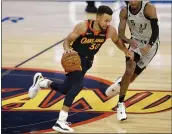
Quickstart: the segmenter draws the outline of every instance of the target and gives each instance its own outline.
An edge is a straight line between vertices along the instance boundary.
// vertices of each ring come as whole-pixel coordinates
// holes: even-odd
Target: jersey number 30
[[[98,44],[94,43],[88,48],[91,50],[95,50],[99,48],[101,44]]]

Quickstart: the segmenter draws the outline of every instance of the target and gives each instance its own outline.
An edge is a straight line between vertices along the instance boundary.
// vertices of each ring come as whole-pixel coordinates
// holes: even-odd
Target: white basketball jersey
[[[144,9],[146,5],[147,2],[143,1],[142,2],[142,3],[140,11],[135,15],[131,13],[129,9],[129,4],[128,7],[128,17],[127,22],[131,33],[131,37],[135,38],[139,40],[143,40],[148,41],[150,38],[152,34],[152,32],[150,20],[146,19],[144,15]]]

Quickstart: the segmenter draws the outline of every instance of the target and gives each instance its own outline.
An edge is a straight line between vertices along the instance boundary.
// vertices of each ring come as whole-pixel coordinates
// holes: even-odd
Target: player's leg
[[[72,84],[74,81],[73,76],[74,78],[73,74],[74,76],[73,72],[71,73],[66,74],[66,77],[63,83],[61,84],[60,84],[56,82],[52,82],[49,87],[52,89],[57,91],[63,94],[64,95],[66,95],[68,91],[72,88]]]
[[[146,66],[142,68],[141,68],[137,65],[135,69],[134,73],[131,79],[130,83],[134,82],[134,81],[142,72],[146,67]]]
[[[109,97],[113,97],[117,95],[118,94],[119,94],[121,86],[121,84],[122,76],[121,76],[119,77],[118,77],[114,84],[113,84],[107,88],[106,92],[104,93]],[[130,83],[134,82],[134,81],[141,73],[146,67],[145,67],[141,69],[137,64],[134,72],[131,78]]]
[[[111,97],[115,96],[120,93],[121,83],[123,77],[125,78],[126,76],[126,80],[122,83],[127,83],[122,85],[124,85],[124,89],[125,87],[125,85],[129,85],[129,84],[131,80],[131,76],[132,78],[131,74],[133,75],[134,73],[133,72],[136,66],[136,64],[140,59],[140,52],[139,48],[135,49],[132,49],[130,46],[128,49],[133,52],[134,58],[133,64],[130,60],[129,62],[129,58],[126,58],[126,68],[128,65],[128,69],[127,67],[125,73],[123,76],[118,77],[118,78],[115,82],[115,83],[108,87],[106,91],[105,90],[105,94],[109,97]],[[132,67],[134,68],[130,67],[130,66],[131,62],[134,66]],[[121,92],[125,92],[123,89]],[[136,42],[139,43],[141,42]],[[131,69],[132,71],[129,70]]]
[[[105,93],[108,97],[112,97],[117,95],[118,94],[119,94],[121,86],[121,82],[123,77],[121,75],[114,83],[113,85],[112,83],[112,85],[108,87]],[[129,50],[134,52],[134,61],[137,63],[140,59],[140,54],[141,56],[140,49],[139,48],[135,49],[133,49],[130,47],[128,48]],[[130,80],[130,82],[128,81],[130,84],[132,80],[133,82],[132,78],[133,80],[136,76],[134,74]],[[142,42],[137,40],[134,40],[138,43],[136,44],[141,44],[142,46]],[[126,63],[128,61],[127,57],[126,59]]]
[[[70,90],[65,90],[65,91],[67,94],[65,98],[64,104],[62,109],[59,114],[59,117],[56,123],[53,127],[54,130],[61,132],[71,132],[75,131],[71,128],[69,126],[67,122],[68,113],[70,106],[71,106],[74,99],[80,91],[82,87],[83,76],[83,72],[81,71],[76,71],[69,73],[69,77],[68,75],[64,83],[62,84],[61,85],[48,79],[45,79],[42,75],[41,73],[36,73],[34,77],[34,81],[32,86],[30,87],[29,92],[29,97],[32,98],[36,97],[36,96],[41,88],[50,88],[54,90],[63,92],[64,89],[62,88],[70,88]]]
[[[50,88],[63,94],[66,95],[68,91],[72,88],[72,84],[74,80],[73,77],[73,73],[69,73],[65,76],[67,76],[62,84],[60,84],[54,81],[52,81],[48,79],[43,77],[41,73],[37,73],[34,75],[33,84],[29,89],[29,92],[28,93],[30,98],[34,98],[38,93],[41,88]],[[86,72],[90,67],[91,69],[92,63],[92,61],[88,61],[90,60],[83,58],[85,57],[80,56],[81,58],[81,60],[82,72],[84,76]]]
[[[89,62],[85,60],[87,59],[82,59],[82,71],[76,71],[71,73],[73,81],[72,79],[72,88],[69,90],[68,91],[66,95],[62,109],[59,114],[59,116],[58,120],[57,120],[55,125],[53,127],[54,130],[61,132],[70,132],[74,131],[67,125],[66,126],[66,121],[68,117],[68,113],[73,102],[75,98],[79,93],[83,87],[83,83],[84,75],[89,68],[90,68],[92,64],[89,64]],[[68,129],[67,131],[65,130]]]
[[[71,132],[75,131],[71,128],[70,129],[68,122],[67,124],[68,113],[73,102],[76,96],[78,95],[82,88],[83,80],[83,75],[81,71],[75,71],[70,74],[73,80],[72,82],[72,86],[70,90],[67,93],[65,97],[64,103],[62,109],[59,114],[59,116],[54,126],[53,125],[53,129],[59,132]]]
[[[133,74],[134,74],[134,69],[135,71],[136,64],[140,58],[140,55],[134,52],[133,51],[134,61],[129,60],[129,58],[126,58],[126,70],[124,75],[123,76],[123,77],[121,77],[118,78],[116,82],[109,87],[107,89],[105,92],[105,93],[108,97],[112,97],[117,95],[120,91],[121,86],[122,82],[121,84],[122,79],[124,76],[125,80],[122,81],[124,81],[123,84],[124,87],[124,89],[127,84],[128,86],[130,82]],[[122,91],[123,92],[126,92],[124,91],[123,90],[122,88]]]
[[[48,79],[43,77],[41,73],[36,73],[34,76],[33,84],[29,89],[29,97],[32,98],[36,97],[36,96],[41,88],[50,88],[63,94],[66,95],[67,91],[72,87],[72,83],[73,79],[72,78],[72,74],[69,74],[65,79],[64,83],[62,84],[60,84],[54,81],[52,81]]]
[[[138,62],[135,70],[133,75],[131,79],[131,84],[138,76],[139,75],[140,75],[145,68],[146,70],[146,66],[149,64],[156,54],[158,49],[159,43],[159,41],[157,41],[152,47],[148,53],[146,55],[142,56],[142,59]]]
[[[154,44],[150,50],[146,55],[142,56],[141,60],[137,61],[137,63],[134,73],[131,78],[130,83],[134,81],[142,72],[150,62],[156,54],[157,50],[158,50],[159,42],[158,42]],[[117,117],[119,120],[123,120],[127,118],[126,117],[125,108],[123,104],[122,106],[121,111],[118,112],[117,110]],[[118,88],[116,87],[121,88],[121,83],[123,82],[118,81],[118,86],[114,87],[117,89]],[[125,96],[123,96],[122,99],[124,101]],[[125,92],[125,94],[127,90],[126,88]],[[119,101],[120,103],[120,99],[119,97]],[[122,111],[124,112],[121,112]],[[123,114],[120,114],[121,113]]]
[[[122,121],[123,120],[127,119],[127,116],[125,110],[124,101],[126,93],[128,89],[128,87],[125,87],[125,92],[123,87],[123,90],[122,87],[122,83],[123,81],[120,82],[121,84],[120,83],[121,88],[120,86],[120,91],[123,91],[121,95],[121,92],[120,92],[118,105],[117,112],[117,119]],[[133,73],[130,78],[129,85],[127,82],[128,86],[129,86],[130,82],[131,84],[141,73],[146,67],[146,66],[142,68],[140,68],[137,64],[134,70],[134,73]],[[121,98],[122,96],[122,100]],[[124,76],[123,77],[124,79]]]
[[[73,102],[73,101],[80,91],[82,89],[83,79],[86,72],[92,66],[92,62],[91,62],[84,58],[81,58],[81,61],[82,71],[76,71],[69,73],[66,79],[62,85],[60,85],[57,83],[44,78],[43,77],[41,73],[36,73],[34,77],[34,81],[32,86],[31,86],[29,90],[29,94],[30,98],[34,98],[37,94],[41,87],[42,88],[51,88],[54,90],[63,92],[65,91],[66,96],[65,99],[63,107],[59,114],[59,117],[56,123],[52,128],[60,132],[73,132],[74,130],[68,126],[68,124],[66,121],[68,116],[68,112]],[[68,89],[66,90],[64,90],[65,87]],[[69,86],[66,86],[67,84]]]
[[[133,52],[134,57],[134,61],[128,60],[130,59],[126,59],[126,70],[123,76],[121,81],[120,86],[119,101],[117,107],[117,119],[119,120],[123,120],[127,119],[127,116],[125,111],[125,107],[123,102],[128,88],[132,77],[134,73],[136,66],[137,61],[141,58],[140,57],[137,53]]]

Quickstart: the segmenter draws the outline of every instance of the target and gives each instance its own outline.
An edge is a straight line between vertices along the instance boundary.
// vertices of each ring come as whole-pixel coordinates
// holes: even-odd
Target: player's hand
[[[128,42],[131,48],[136,49],[138,46],[138,44],[136,43],[137,42],[131,39],[129,39],[129,42]]]
[[[63,54],[70,53],[75,52],[73,53],[78,53],[72,49],[68,49],[66,50],[65,50]]]
[[[140,48],[140,51],[142,55],[143,56],[148,53],[152,46],[148,44],[148,46],[147,44],[144,48]]]
[[[133,61],[134,59],[134,53],[132,51],[126,50],[125,52],[125,56],[131,58],[129,59]]]

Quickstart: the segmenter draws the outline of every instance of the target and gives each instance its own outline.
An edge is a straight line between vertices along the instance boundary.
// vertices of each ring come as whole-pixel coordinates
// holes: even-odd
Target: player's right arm
[[[87,29],[87,24],[86,23],[88,22],[85,21],[83,22],[81,22],[77,24],[73,30],[65,39],[63,45],[65,52],[65,53],[67,52],[71,52],[74,51],[70,48],[70,44],[74,41],[81,35],[85,33]]]
[[[127,21],[127,8],[125,7],[121,9],[119,17],[120,17],[120,22],[118,28],[119,33],[119,37],[122,39],[124,43],[131,44],[129,45],[133,48],[136,48],[137,46],[137,45],[133,40],[129,39],[125,36],[126,25]]]
[[[119,33],[119,37],[126,43],[130,42],[129,41],[129,40],[126,36],[125,38],[125,33],[127,18],[127,10],[128,9],[124,8],[120,11],[120,22],[118,28]]]

